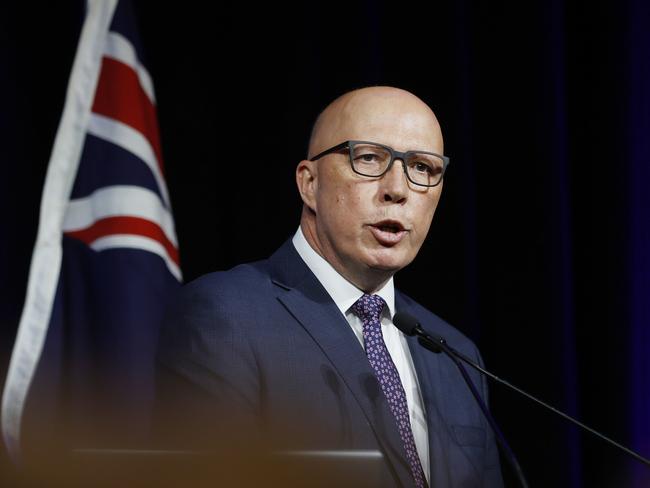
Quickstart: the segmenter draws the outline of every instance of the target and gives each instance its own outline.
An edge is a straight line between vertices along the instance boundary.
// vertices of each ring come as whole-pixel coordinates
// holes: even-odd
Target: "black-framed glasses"
[[[381,177],[390,170],[395,160],[398,159],[402,161],[404,171],[409,181],[416,185],[427,187],[433,187],[439,184],[450,161],[448,157],[431,152],[421,151],[413,151],[401,152],[382,144],[366,141],[349,140],[332,147],[314,156],[310,161],[315,161],[329,154],[348,150],[350,164],[354,172],[363,176],[372,177]]]

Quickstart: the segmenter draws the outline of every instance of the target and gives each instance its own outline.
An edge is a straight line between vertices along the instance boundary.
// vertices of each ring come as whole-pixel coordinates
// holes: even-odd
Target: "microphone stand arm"
[[[436,342],[420,329],[418,339],[421,345],[434,352],[444,351],[451,360],[455,363],[488,422],[492,428],[500,445],[513,468],[523,488],[528,488],[529,486],[526,480],[522,469],[513,452],[496,422],[468,374],[466,369],[456,356],[453,351],[444,341],[440,342]]]
[[[444,339],[439,337],[434,338],[428,335],[420,326],[416,326],[416,331],[422,344],[438,350],[443,350],[446,354],[455,359],[456,365],[458,358],[478,371],[496,381],[512,389],[522,395],[569,421],[603,440],[620,449],[644,464],[650,467],[650,460],[642,456],[636,452],[620,444],[567,414],[538,399],[532,395],[512,384],[491,373],[469,358],[448,345]]]

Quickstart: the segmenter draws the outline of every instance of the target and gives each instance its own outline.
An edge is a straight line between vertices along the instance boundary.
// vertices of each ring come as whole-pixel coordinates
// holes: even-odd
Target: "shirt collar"
[[[348,310],[364,293],[364,292],[348,281],[335,270],[333,266],[315,251],[307,241],[300,227],[299,227],[292,240],[293,245],[300,256],[326,290],[344,316]],[[383,287],[375,293],[384,299],[387,305],[391,319],[395,312],[394,305],[394,284],[392,276]]]

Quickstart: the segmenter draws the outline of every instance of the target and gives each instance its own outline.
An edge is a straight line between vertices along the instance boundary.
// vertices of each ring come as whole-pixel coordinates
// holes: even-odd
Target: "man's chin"
[[[390,273],[394,274],[409,264],[412,260],[400,253],[384,252],[379,253],[373,253],[368,262],[368,267],[373,270],[383,273]]]

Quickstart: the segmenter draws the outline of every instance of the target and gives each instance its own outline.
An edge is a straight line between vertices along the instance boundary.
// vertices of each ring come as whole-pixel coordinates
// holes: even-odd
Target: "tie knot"
[[[386,304],[382,297],[378,295],[371,295],[365,294],[356,301],[352,307],[352,310],[361,318],[364,323],[367,321],[379,321],[383,309]]]

